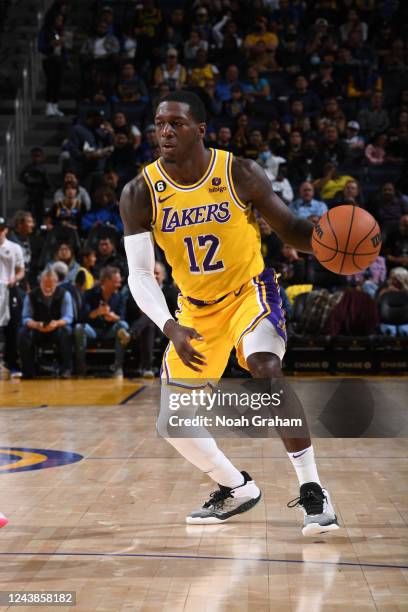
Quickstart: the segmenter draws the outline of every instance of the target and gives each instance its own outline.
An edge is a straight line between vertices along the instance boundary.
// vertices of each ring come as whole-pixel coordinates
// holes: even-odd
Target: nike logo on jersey
[[[175,195],[175,193],[173,193],[166,197],[162,198],[159,195],[158,199],[158,203],[160,204],[164,202]]]

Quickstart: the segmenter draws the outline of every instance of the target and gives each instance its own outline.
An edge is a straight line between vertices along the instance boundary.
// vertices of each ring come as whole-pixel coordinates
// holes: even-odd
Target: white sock
[[[218,447],[214,439],[209,437],[197,438],[165,438],[185,459],[204,472],[217,483],[229,487],[234,488],[244,483],[244,478],[241,473],[231,462]]]
[[[296,472],[300,486],[305,483],[312,482],[318,483],[321,487],[321,485],[316,466],[313,445],[303,450],[287,453]]]

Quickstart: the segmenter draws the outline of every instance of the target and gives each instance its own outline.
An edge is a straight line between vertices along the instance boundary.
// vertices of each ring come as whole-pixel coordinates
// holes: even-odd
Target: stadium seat
[[[380,322],[385,324],[397,326],[408,324],[408,291],[390,291],[383,294],[380,300],[379,305]]]
[[[78,115],[79,119],[84,119],[89,111],[96,110],[102,112],[106,119],[110,119],[111,115],[111,104],[107,102],[106,103],[88,102],[79,102],[78,107]]]

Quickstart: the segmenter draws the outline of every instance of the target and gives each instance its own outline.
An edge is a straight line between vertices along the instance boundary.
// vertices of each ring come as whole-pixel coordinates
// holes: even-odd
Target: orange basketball
[[[381,233],[378,224],[372,215],[363,209],[352,205],[342,205],[333,208],[323,215],[313,230],[312,239],[312,246],[315,256],[322,265],[334,273],[347,275],[363,271],[376,259],[381,248]]]

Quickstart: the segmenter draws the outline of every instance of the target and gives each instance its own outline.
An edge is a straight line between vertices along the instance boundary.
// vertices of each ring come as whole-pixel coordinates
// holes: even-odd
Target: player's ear
[[[198,123],[198,128],[200,137],[203,138],[205,137],[206,129],[206,123],[200,123],[199,125]]]

